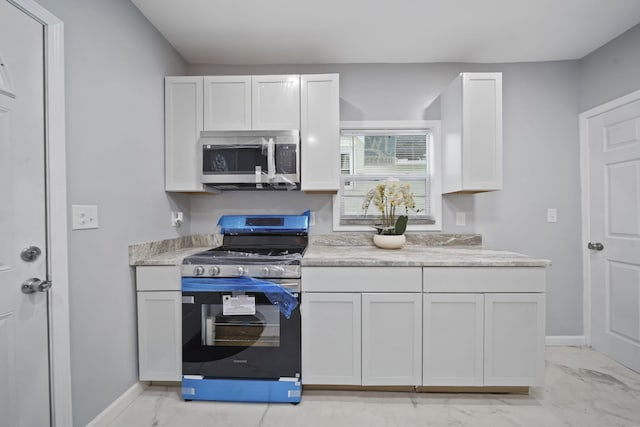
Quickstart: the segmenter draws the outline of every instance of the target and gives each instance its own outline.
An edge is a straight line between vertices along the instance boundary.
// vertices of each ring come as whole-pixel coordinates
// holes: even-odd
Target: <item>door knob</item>
[[[23,282],[21,287],[22,293],[29,294],[37,292],[45,292],[51,287],[51,283],[48,281],[43,281],[37,278],[31,278]]]
[[[603,244],[598,242],[599,243],[595,243],[589,242],[588,245],[588,249],[599,251],[602,251],[604,248]]]

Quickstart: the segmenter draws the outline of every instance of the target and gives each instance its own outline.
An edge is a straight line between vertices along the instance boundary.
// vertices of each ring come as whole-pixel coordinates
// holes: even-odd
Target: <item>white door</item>
[[[203,96],[204,100],[204,130],[250,130],[252,125],[251,100],[251,76],[206,76],[204,79],[204,92]]]
[[[361,296],[357,293],[304,293],[302,297],[301,315],[302,343],[302,384],[361,385]]]
[[[480,294],[467,294],[429,293],[424,295],[424,309],[423,376],[423,386],[483,386],[484,334],[484,296]]]
[[[640,98],[588,118],[589,177],[590,181],[589,202],[590,222],[589,226],[591,278],[591,329],[592,347],[640,373]]]
[[[300,77],[296,75],[270,75],[268,76],[252,76],[252,87],[251,91],[252,101],[252,129],[257,130],[296,130],[300,128]]]
[[[541,293],[533,294],[509,294],[489,293],[484,295],[485,310],[484,315],[484,386],[538,386],[544,384],[545,301],[545,295]]]
[[[43,26],[7,2],[0,0],[0,131],[0,424],[8,426],[46,426],[50,424],[47,316],[47,292],[24,293],[20,286],[31,278],[33,287],[37,289],[38,281],[46,279],[47,269],[45,215],[45,181],[44,176],[45,154],[43,44]],[[30,247],[35,249],[21,258],[21,250]],[[42,252],[38,257],[36,247]]]
[[[422,295],[417,293],[362,293],[362,385],[380,386],[389,385],[422,385]]]

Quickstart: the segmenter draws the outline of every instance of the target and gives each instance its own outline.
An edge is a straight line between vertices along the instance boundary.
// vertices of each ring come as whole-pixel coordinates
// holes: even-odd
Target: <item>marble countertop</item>
[[[219,246],[221,242],[221,236],[217,235],[193,235],[188,236],[130,245],[128,248],[130,266],[155,265],[180,265],[184,257]]]
[[[502,267],[514,266],[519,267],[545,267],[551,264],[549,260],[532,258],[522,254],[506,251],[486,249],[479,246],[457,246],[443,247],[415,245],[406,245],[400,249],[392,250],[380,249],[374,246],[332,246],[310,245],[302,261],[302,266],[432,266],[470,267],[475,266]]]
[[[499,267],[503,266],[534,267],[546,267],[551,264],[550,260],[533,258],[526,255],[508,251],[488,249],[481,246],[481,236],[474,234],[466,235],[444,234],[407,234],[407,242],[403,248],[394,250],[379,249],[373,245],[370,233],[333,233],[325,235],[310,235],[310,243],[302,261],[302,266],[460,266],[482,266]],[[220,245],[220,236],[212,235],[198,235],[133,245],[129,246],[129,265],[134,266],[157,265],[180,265],[185,257]]]
[[[391,250],[377,248],[373,245],[371,233],[333,233],[328,235],[312,236],[302,262],[303,266],[444,266],[469,267],[473,266],[506,267],[510,266],[523,267],[545,267],[551,264],[550,260],[533,258],[526,255],[508,251],[483,248],[481,236],[476,234],[452,234],[406,233],[407,241],[403,248]]]

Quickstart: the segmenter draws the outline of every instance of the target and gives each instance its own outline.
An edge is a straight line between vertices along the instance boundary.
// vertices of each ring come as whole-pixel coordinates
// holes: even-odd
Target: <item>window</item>
[[[392,177],[410,185],[415,199],[417,212],[409,211],[409,230],[441,230],[441,212],[438,146],[439,130],[439,123],[434,121],[421,122],[341,122],[341,166],[340,189],[334,200],[334,230],[371,230],[379,213],[372,204],[365,214],[362,208],[362,203],[367,192],[380,182]]]

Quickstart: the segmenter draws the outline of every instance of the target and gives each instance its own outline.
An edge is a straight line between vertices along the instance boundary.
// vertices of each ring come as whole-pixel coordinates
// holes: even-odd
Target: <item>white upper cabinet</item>
[[[180,192],[201,192],[205,191],[200,178],[200,172],[198,166],[198,140],[203,129],[203,77],[195,76],[165,77],[165,190]]]
[[[336,192],[339,188],[340,166],[339,95],[339,74],[323,74],[319,75],[301,75],[300,109],[301,115],[300,123],[301,137],[301,191],[329,191]]]
[[[443,158],[443,193],[471,193],[498,190],[502,188],[502,73],[461,73],[441,95]]]
[[[252,101],[252,129],[257,130],[298,130],[300,126],[300,75],[269,75],[267,76],[252,76],[252,89],[251,93]]]
[[[298,130],[300,126],[300,75],[269,75],[265,76],[204,76],[204,130]]]
[[[252,127],[251,98],[251,76],[204,76],[204,130],[250,130]]]

